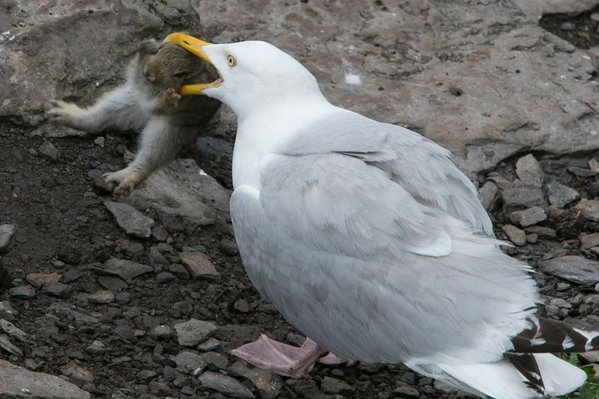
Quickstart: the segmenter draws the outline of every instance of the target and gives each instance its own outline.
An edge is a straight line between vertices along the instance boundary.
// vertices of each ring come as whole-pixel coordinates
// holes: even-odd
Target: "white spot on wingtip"
[[[566,335],[562,344],[563,349],[566,350],[575,346],[574,342],[573,341],[570,337]]]
[[[351,85],[361,85],[362,83],[361,77],[359,75],[352,73],[346,73],[345,76],[345,83]]]
[[[573,328],[574,330],[582,335],[586,338],[587,338],[587,341],[585,345],[585,351],[591,351],[596,349],[592,346],[592,342],[595,338],[599,337],[599,331],[592,331],[590,332],[582,330],[577,328]]]
[[[200,169],[198,173],[201,176],[208,176],[208,174],[202,169]]]

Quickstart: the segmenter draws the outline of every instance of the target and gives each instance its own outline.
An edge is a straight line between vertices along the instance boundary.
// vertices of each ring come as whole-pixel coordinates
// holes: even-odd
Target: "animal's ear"
[[[137,47],[137,52],[143,55],[150,54],[154,54],[159,50],[160,46],[161,43],[153,39],[143,40]]]

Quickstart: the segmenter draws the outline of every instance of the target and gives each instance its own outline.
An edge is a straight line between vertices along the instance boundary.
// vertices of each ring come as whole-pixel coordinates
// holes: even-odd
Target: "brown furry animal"
[[[86,108],[59,100],[51,100],[46,109],[46,117],[48,121],[93,133],[99,133],[108,128],[124,131],[132,130],[141,131],[138,151],[134,160],[124,169],[103,175],[104,186],[118,196],[128,196],[136,186],[154,171],[173,160],[180,149],[195,138],[220,105],[216,100],[200,96],[190,96],[182,97],[176,92],[185,84],[214,80],[218,75],[211,66],[198,60],[195,56],[175,45],[148,39],[140,44],[136,54],[128,67],[125,83],[100,97],[92,106]]]

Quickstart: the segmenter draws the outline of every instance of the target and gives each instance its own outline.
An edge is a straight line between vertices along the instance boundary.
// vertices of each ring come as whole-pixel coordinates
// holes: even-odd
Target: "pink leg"
[[[272,340],[263,334],[255,341],[244,345],[232,351],[231,353],[257,367],[277,374],[294,378],[299,378],[306,377],[314,364],[326,350],[322,349],[313,341],[307,338],[300,348]]]
[[[322,357],[318,360],[318,362],[326,365],[339,365],[341,364],[352,365],[356,362],[354,361],[348,360],[337,356],[330,352],[328,354]]]

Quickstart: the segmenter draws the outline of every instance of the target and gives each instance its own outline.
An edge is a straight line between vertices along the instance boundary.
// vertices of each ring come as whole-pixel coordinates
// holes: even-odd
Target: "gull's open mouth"
[[[169,42],[178,46],[192,53],[211,65],[213,64],[208,57],[201,49],[202,47],[212,44],[183,33],[174,33],[167,36],[164,40],[165,42]],[[223,80],[216,68],[214,68],[219,77],[215,81],[208,83],[191,84],[182,86],[179,90],[179,94],[183,96],[190,95],[202,95],[204,90],[216,88],[220,86],[223,82]]]
[[[181,96],[194,95],[204,95],[203,91],[207,89],[216,88],[220,86],[223,82],[222,76],[221,78],[220,75],[218,79],[210,83],[191,84],[182,86],[178,91]]]

